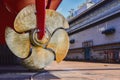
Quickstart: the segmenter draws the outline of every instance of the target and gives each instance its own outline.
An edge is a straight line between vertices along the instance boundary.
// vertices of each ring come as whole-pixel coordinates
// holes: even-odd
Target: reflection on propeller
[[[54,57],[56,57],[56,61],[59,62],[61,62],[65,57],[68,51],[69,45],[69,40],[67,32],[64,29],[69,27],[67,20],[60,14],[59,13],[54,11],[55,10],[46,10],[46,32],[42,40],[38,40],[37,35],[36,22],[35,7],[34,5],[30,5],[24,8],[20,11],[15,19],[14,23],[14,27],[16,31],[16,32],[12,29],[11,28],[7,28],[5,34],[6,32],[6,42],[8,46],[13,53],[14,54],[20,58],[26,58],[23,60],[23,64],[29,68],[32,69],[39,69],[43,68],[49,64],[54,60]],[[31,56],[30,53],[30,47],[32,49]]]

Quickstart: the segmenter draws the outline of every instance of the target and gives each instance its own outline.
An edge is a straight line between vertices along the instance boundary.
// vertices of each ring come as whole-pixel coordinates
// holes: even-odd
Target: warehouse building
[[[74,17],[69,20],[70,27],[67,31],[70,37],[70,49],[68,54],[66,58],[68,60],[91,61],[109,62],[120,62],[120,0],[102,0],[93,6],[87,9],[77,16]]]

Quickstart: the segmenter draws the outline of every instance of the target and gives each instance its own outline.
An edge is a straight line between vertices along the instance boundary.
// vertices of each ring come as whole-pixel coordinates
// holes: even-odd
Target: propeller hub
[[[45,36],[44,34],[43,39],[39,40],[38,35],[37,33],[41,31],[37,29],[32,29],[30,32],[30,41],[33,46],[40,46],[44,48],[45,48],[49,41],[51,37],[51,35],[50,33],[46,28],[45,32]]]

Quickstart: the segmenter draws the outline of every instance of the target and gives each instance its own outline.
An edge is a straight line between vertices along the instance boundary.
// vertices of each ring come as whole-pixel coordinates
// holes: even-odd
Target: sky
[[[86,0],[62,0],[62,1],[57,10],[57,12],[59,12],[64,16],[66,17],[70,15],[69,11],[72,9],[76,10],[78,6],[84,3],[85,3]]]

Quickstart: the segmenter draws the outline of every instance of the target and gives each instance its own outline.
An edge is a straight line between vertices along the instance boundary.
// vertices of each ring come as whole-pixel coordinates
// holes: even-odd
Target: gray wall
[[[70,40],[73,39],[75,39],[75,43],[70,45],[70,49],[79,48],[83,47],[82,46],[82,42],[89,41],[89,40],[93,40],[93,45],[99,45],[113,43],[120,42],[120,17],[118,17],[116,18],[111,20],[95,26],[91,26],[93,27],[87,29],[74,34],[70,35]],[[110,28],[113,27],[117,30],[116,31],[114,34],[108,35],[102,34],[101,31],[106,28]]]

